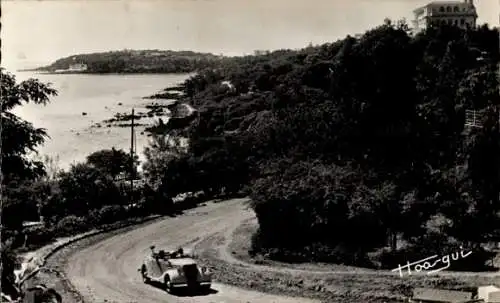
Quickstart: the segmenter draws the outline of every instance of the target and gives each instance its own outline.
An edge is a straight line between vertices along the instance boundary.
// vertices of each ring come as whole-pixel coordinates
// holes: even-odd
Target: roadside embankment
[[[26,270],[24,274],[18,273],[26,282],[22,287],[25,288],[38,284],[44,284],[55,289],[65,298],[71,298],[69,302],[78,302],[78,294],[67,280],[64,279],[64,275],[61,268],[58,264],[61,257],[68,254],[76,244],[80,245],[84,245],[97,242],[105,238],[137,227],[144,224],[149,224],[163,217],[159,215],[153,215],[145,218],[135,219],[130,219],[125,221],[112,224],[80,234],[72,236],[59,238],[54,242],[44,246],[34,251],[25,253],[21,255],[23,262],[22,268]]]
[[[372,270],[341,265],[311,264],[289,264],[268,260],[263,257],[252,257],[248,254],[251,238],[257,227],[257,221],[253,218],[225,232],[218,233],[197,243],[195,249],[204,264],[213,269],[216,279],[221,282],[240,287],[280,295],[302,296],[327,302],[343,302],[347,303],[362,302],[403,302],[412,293],[412,289],[418,287],[426,287],[446,289],[469,290],[482,285],[496,284],[500,283],[500,273],[476,273],[444,272],[434,275],[419,274],[401,278],[396,272]]]

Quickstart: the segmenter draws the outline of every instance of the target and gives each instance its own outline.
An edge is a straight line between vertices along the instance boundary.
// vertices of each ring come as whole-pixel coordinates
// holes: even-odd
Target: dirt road
[[[285,303],[316,302],[308,299],[283,297],[245,290],[216,283],[212,287],[213,291],[209,294],[182,296],[170,295],[163,290],[150,285],[144,284],[137,270],[145,254],[149,253],[149,246],[153,244],[159,248],[174,249],[178,246],[190,247],[198,240],[215,233],[233,228],[244,220],[252,216],[252,212],[242,211],[245,207],[242,200],[231,200],[216,204],[210,204],[190,211],[185,215],[168,219],[122,234],[110,238],[74,253],[70,258],[65,270],[68,278],[85,299],[85,302],[138,302],[190,302],[223,303],[260,303],[281,302]]]

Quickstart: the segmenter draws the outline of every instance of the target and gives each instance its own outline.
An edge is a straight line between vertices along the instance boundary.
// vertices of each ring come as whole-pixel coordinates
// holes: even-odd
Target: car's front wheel
[[[166,277],[165,275],[164,285],[165,289],[168,293],[172,293],[173,288],[172,285],[171,281],[168,275]]]

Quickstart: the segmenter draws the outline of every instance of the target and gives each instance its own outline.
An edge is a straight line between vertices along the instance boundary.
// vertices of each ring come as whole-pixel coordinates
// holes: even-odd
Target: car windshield
[[[183,252],[177,251],[166,251],[162,250],[157,253],[153,253],[153,256],[160,259],[169,259],[188,258],[194,258],[187,252],[181,251]]]

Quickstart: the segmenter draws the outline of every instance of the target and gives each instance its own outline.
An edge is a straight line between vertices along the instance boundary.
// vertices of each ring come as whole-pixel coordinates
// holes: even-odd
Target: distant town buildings
[[[69,70],[76,71],[83,71],[87,70],[87,66],[86,64],[78,63],[76,64],[72,64],[69,66]]]
[[[53,72],[60,73],[83,72],[87,70],[88,68],[89,67],[85,64],[81,63],[78,63],[74,64],[70,64],[68,68],[69,69],[58,69]]]
[[[476,21],[478,16],[474,5],[473,0],[466,0],[462,1],[435,1],[414,10],[413,28],[416,33],[432,26],[443,25],[451,25],[463,28],[472,28],[476,27]]]

